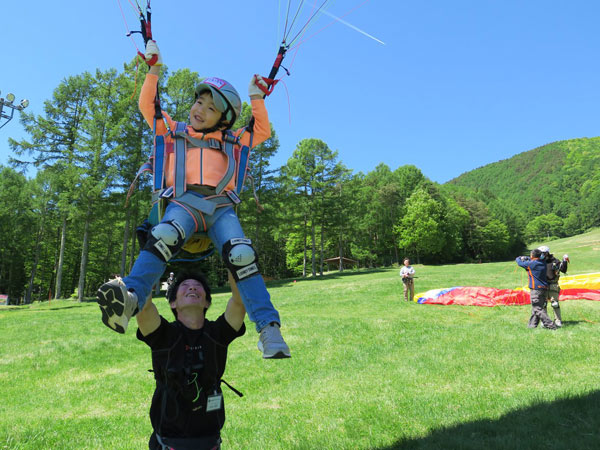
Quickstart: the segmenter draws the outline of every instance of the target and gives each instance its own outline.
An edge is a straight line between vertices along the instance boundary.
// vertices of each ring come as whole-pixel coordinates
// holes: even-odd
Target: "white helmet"
[[[550,248],[547,246],[542,246],[538,247],[538,249],[539,250],[543,253],[548,253],[549,255],[550,251]]]

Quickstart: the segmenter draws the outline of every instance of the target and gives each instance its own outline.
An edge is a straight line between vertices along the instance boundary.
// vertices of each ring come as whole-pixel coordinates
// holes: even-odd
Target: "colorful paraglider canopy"
[[[450,288],[435,289],[415,295],[415,301],[421,304],[456,305],[471,306],[494,306],[525,305],[530,303],[530,296],[527,288],[507,289],[499,289],[488,287],[452,287]],[[593,273],[570,276],[562,276],[559,281],[560,290],[559,301],[572,300],[589,300],[600,301],[600,273]]]

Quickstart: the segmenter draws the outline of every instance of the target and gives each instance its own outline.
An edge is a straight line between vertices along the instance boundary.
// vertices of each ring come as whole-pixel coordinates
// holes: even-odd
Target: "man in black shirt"
[[[210,289],[204,277],[198,273],[183,273],[178,275],[169,294],[168,299],[176,320],[170,323],[159,314],[155,306],[150,299],[136,316],[138,324],[137,338],[146,343],[152,350],[152,362],[156,385],[150,409],[150,417],[153,428],[149,443],[149,449],[220,449],[220,432],[225,420],[223,396],[220,386],[222,376],[225,370],[228,345],[236,338],[245,334],[244,316],[246,312],[235,283],[230,274],[230,282],[233,292],[225,311],[215,322],[206,319],[205,314],[211,303]]]

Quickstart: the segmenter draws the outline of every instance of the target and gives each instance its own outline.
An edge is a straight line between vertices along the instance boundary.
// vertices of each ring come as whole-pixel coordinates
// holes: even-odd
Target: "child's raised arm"
[[[155,101],[157,89],[158,77],[163,64],[161,53],[155,41],[149,40],[146,46],[145,60],[149,61],[156,55],[156,62],[150,68],[147,75],[141,90],[138,105],[143,116],[150,128],[154,128],[155,105]],[[156,121],[156,135],[165,134],[167,130],[162,120]],[[170,118],[163,112],[166,120],[170,121]]]

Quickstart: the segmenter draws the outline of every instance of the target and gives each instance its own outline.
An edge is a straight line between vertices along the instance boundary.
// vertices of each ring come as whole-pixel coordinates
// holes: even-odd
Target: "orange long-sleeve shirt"
[[[186,153],[186,184],[191,185],[198,185],[216,187],[227,171],[227,156],[221,151],[208,148],[189,148]],[[152,129],[154,125],[155,106],[154,101],[156,95],[158,75],[147,73],[139,98],[139,107],[143,116]],[[255,118],[252,146],[256,146],[270,137],[271,131],[267,112],[263,99],[251,100],[252,111]],[[172,151],[167,150],[165,180],[167,186],[172,186],[174,182],[175,166],[175,157]],[[187,128],[189,136],[200,139],[215,139],[222,142],[222,132],[218,131],[206,134],[195,131],[189,124]],[[157,120],[156,135],[162,135],[168,132],[163,120]],[[168,114],[163,111],[162,113],[170,128],[175,130],[175,123]],[[244,133],[240,139],[242,145],[250,145],[250,133]],[[229,190],[234,189],[234,178],[224,189]],[[173,137],[167,136],[165,140],[166,145],[173,142]],[[238,136],[242,133],[242,129],[234,131],[234,135]]]

